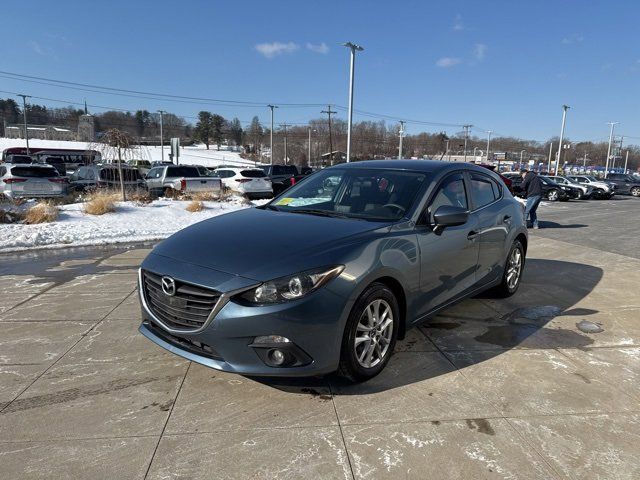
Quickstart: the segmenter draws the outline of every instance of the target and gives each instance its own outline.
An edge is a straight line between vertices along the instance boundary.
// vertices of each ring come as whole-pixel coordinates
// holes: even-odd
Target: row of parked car
[[[250,198],[269,198],[289,187],[305,175],[311,173],[311,168],[300,171],[294,165],[267,165],[260,167],[219,166],[213,169],[198,165],[178,165],[168,162],[151,162],[143,160],[134,160],[120,164],[115,161],[80,166],[72,172],[67,172],[65,165],[53,165],[46,163],[29,163],[22,158],[16,163],[7,163],[0,165],[0,193],[12,198],[23,197],[62,197],[73,191],[87,191],[100,188],[120,188],[121,182],[126,189],[134,190],[145,189],[155,196],[203,192],[219,193],[224,190],[236,191]],[[122,171],[122,182],[120,176]]]

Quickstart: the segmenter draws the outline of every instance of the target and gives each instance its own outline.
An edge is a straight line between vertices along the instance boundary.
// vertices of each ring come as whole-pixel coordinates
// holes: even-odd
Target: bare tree
[[[133,137],[127,133],[114,128],[108,130],[102,135],[97,143],[92,146],[94,149],[99,151],[104,159],[116,160],[118,170],[122,200],[126,202],[126,193],[124,187],[124,182],[122,164],[127,160],[133,159],[137,146],[135,146]]]

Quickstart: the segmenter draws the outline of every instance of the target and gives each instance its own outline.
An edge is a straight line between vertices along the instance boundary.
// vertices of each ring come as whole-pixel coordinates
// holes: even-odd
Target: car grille
[[[216,291],[181,282],[175,280],[176,288],[175,295],[169,296],[163,292],[161,280],[162,276],[143,270],[142,275],[145,301],[150,310],[162,323],[171,328],[187,331],[194,331],[199,329],[204,325],[219,299],[221,294]]]

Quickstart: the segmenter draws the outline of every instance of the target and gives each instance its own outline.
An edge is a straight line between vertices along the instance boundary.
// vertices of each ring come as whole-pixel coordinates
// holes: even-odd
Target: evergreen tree
[[[200,111],[198,114],[198,121],[195,127],[194,132],[194,138],[204,143],[209,150],[210,140],[213,135],[213,117],[211,113],[206,111]]]
[[[247,134],[249,141],[253,146],[253,152],[257,154],[263,135],[264,135],[264,131],[258,117],[254,116],[248,129]]]
[[[221,116],[217,114],[213,114],[211,118],[211,128],[212,134],[211,134],[213,142],[217,145],[217,149],[219,150],[223,139],[223,129],[225,125],[225,119]]]
[[[236,146],[240,146],[242,143],[243,130],[240,122],[238,118],[234,118],[230,123],[228,129],[229,127],[229,132],[228,137]]]

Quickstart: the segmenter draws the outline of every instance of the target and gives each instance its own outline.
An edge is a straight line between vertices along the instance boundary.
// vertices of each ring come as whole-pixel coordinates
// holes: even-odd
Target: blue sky
[[[566,133],[572,140],[605,140],[608,135],[608,120],[621,121],[618,132],[640,137],[640,45],[636,20],[640,14],[640,3],[631,1],[395,1],[190,1],[23,1],[2,4],[3,31],[0,47],[0,71],[134,90],[262,103],[348,104],[348,51],[339,44],[348,40],[366,47],[357,58],[355,108],[401,118],[449,124],[472,123],[479,137],[486,128],[500,134],[541,140],[559,134],[563,102],[570,105]],[[185,104],[78,91],[0,78],[0,90],[73,101],[129,109],[167,110],[190,117],[203,108],[246,121],[256,115],[268,122],[268,108]],[[279,108],[275,120],[298,123],[320,116],[320,107]],[[457,127],[408,124],[407,131],[460,131]]]

